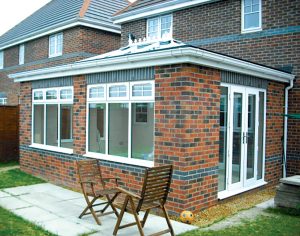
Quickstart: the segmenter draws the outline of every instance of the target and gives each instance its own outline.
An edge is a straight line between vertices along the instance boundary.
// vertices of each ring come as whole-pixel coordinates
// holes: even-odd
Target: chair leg
[[[170,220],[168,214],[164,205],[162,205],[161,208],[163,212],[169,228],[170,230],[171,235],[174,236],[175,236],[175,234]]]
[[[119,193],[116,193],[110,200],[110,196],[108,195],[104,196],[107,198],[108,202],[108,203],[101,211],[103,214],[110,205],[112,209],[116,216],[117,217],[119,217],[119,214],[115,207],[113,205],[113,201],[115,200]]]
[[[141,224],[143,228],[145,224],[149,214],[150,210],[149,208],[148,210],[146,210],[145,214],[141,223]]]
[[[124,202],[124,203],[121,210],[116,224],[114,230],[113,235],[116,236],[118,231],[123,217],[127,206],[128,204],[129,199],[127,195]]]
[[[90,206],[94,205],[92,204],[97,200],[96,196],[90,203],[88,199],[87,200],[85,196],[86,204],[87,202],[87,207],[83,210],[79,217],[79,218],[83,218],[81,217],[84,216],[88,209],[90,209]]]
[[[132,212],[135,218],[136,222],[137,225],[141,236],[144,236],[144,234],[142,226],[139,218],[136,212],[136,209],[133,201],[131,197],[129,197],[129,201],[132,209]]]

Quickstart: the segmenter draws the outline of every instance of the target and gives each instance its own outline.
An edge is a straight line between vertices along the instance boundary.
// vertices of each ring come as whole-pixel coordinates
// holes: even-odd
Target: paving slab
[[[93,235],[109,236],[112,235],[117,218],[114,214],[108,215],[100,218],[102,225],[97,225],[95,221],[91,215],[85,216],[80,220],[78,217],[86,205],[86,203],[82,194],[47,183],[35,185],[4,189],[0,198],[0,206],[1,206],[12,211],[16,214],[38,225],[51,232],[60,236],[73,236],[93,233]],[[161,230],[167,229],[167,224],[164,218],[150,214],[144,229],[146,235],[154,233]],[[171,221],[176,234],[177,234],[198,228],[197,227],[174,221]],[[118,235],[134,236],[139,234],[137,227],[133,226],[119,231]],[[134,221],[134,217],[130,214],[125,213],[122,224],[130,223]],[[139,216],[142,217],[143,213]]]

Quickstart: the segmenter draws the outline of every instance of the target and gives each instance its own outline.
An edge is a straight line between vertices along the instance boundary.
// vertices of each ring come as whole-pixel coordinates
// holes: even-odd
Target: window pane
[[[55,90],[50,90],[46,92],[46,99],[49,100],[53,99],[57,99],[57,91]]]
[[[0,68],[1,70],[4,66],[4,55],[3,51],[0,51]]]
[[[156,19],[152,19],[148,20],[148,37],[151,38],[157,38],[158,36],[158,23],[159,21],[157,17]]]
[[[57,46],[57,52],[55,53],[59,54],[62,54],[62,49],[63,43],[62,38],[62,34],[58,34],[57,37],[57,43],[56,48]]]
[[[56,104],[52,104],[50,105],[46,105],[46,145],[57,146],[58,146],[58,105]]]
[[[253,13],[245,15],[245,29],[251,28],[255,28],[259,27],[259,13]]]
[[[108,153],[111,155],[121,156],[124,157],[128,157],[128,114],[129,116],[128,107],[128,103],[116,103],[114,104],[109,104],[109,121],[108,119],[109,125],[109,148]]]
[[[152,86],[149,82],[149,84],[142,84],[134,85],[132,88],[132,96],[152,96]]]
[[[50,55],[56,54],[55,53],[55,37],[53,36],[51,36],[49,40]]]
[[[106,150],[105,141],[106,134],[105,129],[106,125],[105,121],[106,117],[106,105],[104,104],[90,104],[89,107],[89,126],[88,141],[89,139],[88,147],[88,151],[91,152],[95,152],[105,154],[105,148]]]
[[[43,92],[41,91],[35,91],[34,94],[34,100],[43,100]]]
[[[228,97],[228,88],[226,87],[221,87],[221,92],[220,113],[220,135],[219,156],[219,160],[218,181],[218,191],[222,191],[226,189],[226,178],[227,172],[226,174],[227,152],[227,127]]]
[[[250,94],[248,96],[248,123],[247,142],[247,179],[250,179],[254,177],[254,167],[255,161],[254,163],[255,157],[255,135],[256,119],[255,121],[256,113],[256,95]]]
[[[126,86],[124,85],[120,85],[122,86],[111,86],[109,89],[109,97],[126,97]]]
[[[96,87],[90,88],[89,93],[89,97],[92,98],[104,98],[104,87],[100,86],[102,87]]]
[[[60,92],[60,99],[72,99],[73,95],[72,93],[72,89],[62,89]]]
[[[132,158],[140,159],[145,160],[149,160],[153,161],[154,153],[154,103],[136,103],[132,105]],[[136,122],[142,118],[143,123]],[[137,115],[139,114],[144,114],[141,116]],[[134,115],[136,115],[136,119],[134,119]]]
[[[42,144],[44,144],[44,105],[34,105],[34,116],[33,133],[33,143]]]
[[[73,147],[72,128],[72,105],[61,105],[61,112],[60,110],[61,121],[60,125],[61,127],[61,134],[60,132],[61,140],[61,147],[68,148],[72,149]]]
[[[171,28],[171,19],[172,19],[170,15],[169,16],[165,16],[161,17],[161,37],[165,37],[170,36]]]

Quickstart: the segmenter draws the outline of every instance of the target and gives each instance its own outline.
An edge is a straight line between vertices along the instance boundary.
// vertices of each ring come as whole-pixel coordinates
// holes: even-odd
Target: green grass
[[[266,216],[264,215],[260,216],[254,220],[250,221],[243,221],[243,225],[227,228],[222,230],[214,231],[206,231],[196,230],[184,233],[179,236],[199,236],[197,235],[206,236],[239,236],[241,235],[254,236],[258,235],[263,236],[293,236],[300,235],[300,215],[299,210],[279,209],[269,209],[265,211],[271,215]]]
[[[15,236],[19,235],[30,236],[54,236],[54,234],[49,233],[51,232],[46,231],[39,227],[25,220],[2,208],[0,208],[0,235],[5,235],[10,236],[8,235]]]
[[[20,164],[16,161],[13,161],[5,163],[0,163],[0,168],[9,167],[18,165]]]
[[[25,173],[18,169],[11,169],[13,170],[3,171],[5,172],[0,172],[0,189],[5,188],[20,186],[31,185],[33,184],[44,183],[45,181],[30,175]]]

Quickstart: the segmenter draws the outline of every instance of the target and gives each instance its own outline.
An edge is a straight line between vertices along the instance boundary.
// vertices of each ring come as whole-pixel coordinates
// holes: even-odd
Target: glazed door
[[[228,190],[233,190],[250,185],[255,179],[256,174],[257,146],[257,130],[258,132],[257,114],[258,90],[236,86],[232,86],[231,89],[229,99],[229,122],[228,155]]]

